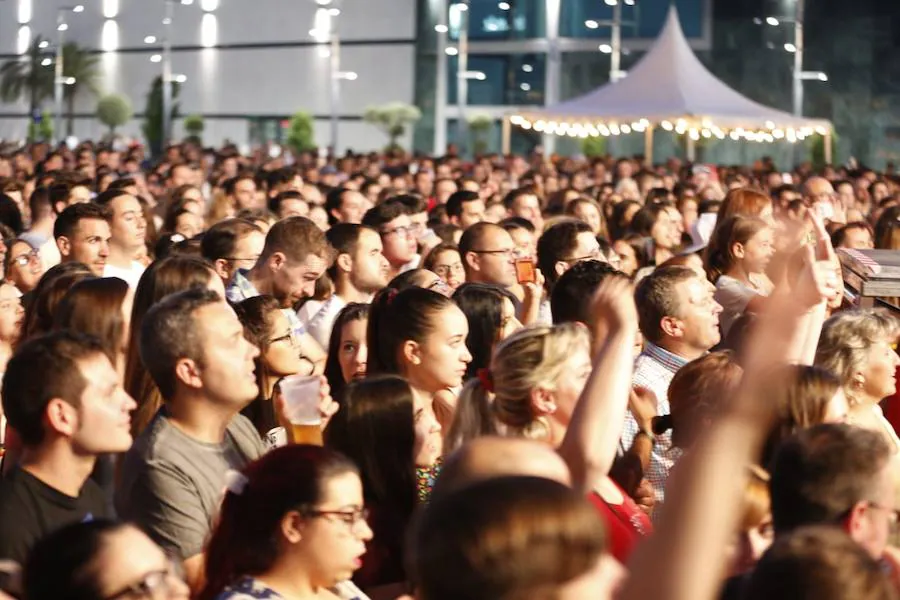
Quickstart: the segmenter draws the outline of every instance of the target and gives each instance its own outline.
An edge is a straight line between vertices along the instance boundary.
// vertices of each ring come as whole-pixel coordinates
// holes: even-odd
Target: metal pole
[[[437,23],[441,29],[437,31],[436,52],[436,71],[434,115],[435,124],[434,129],[434,156],[441,156],[446,153],[447,139],[447,85],[448,69],[446,52],[448,35],[447,31],[448,23],[447,7],[446,0],[437,0],[437,7],[438,14]]]
[[[653,154],[654,132],[654,127],[651,123],[645,130],[645,167],[652,169],[653,165]]]
[[[507,115],[503,117],[501,122],[502,126],[502,130],[501,151],[504,156],[509,156],[511,153],[511,126],[510,117]]]
[[[468,86],[468,54],[469,0],[463,0],[457,4],[462,4],[463,8],[460,12],[460,31],[458,43],[457,93],[458,118],[457,123],[457,138],[460,154],[464,156],[467,143],[467,125],[465,112],[467,100]]]
[[[163,22],[164,28],[162,74],[162,102],[163,106],[162,125],[162,147],[163,151],[170,140],[171,132],[172,88],[171,44],[172,28],[173,6],[174,0],[165,0],[165,16]]]
[[[559,39],[559,28],[561,5],[561,0],[546,0],[546,28],[547,50],[544,95],[545,106],[550,106],[559,103],[561,74],[561,55]],[[556,152],[557,134],[547,132],[541,137],[544,148],[544,156],[549,157]]]
[[[618,0],[613,8],[613,18],[611,30],[611,51],[610,82],[616,82],[620,78],[621,52],[622,0]]]
[[[340,99],[340,43],[337,31],[337,17],[332,15],[330,18],[330,58],[329,62],[330,88],[329,102],[330,106],[330,143],[332,155],[336,157],[338,152],[338,106]]]
[[[793,77],[793,112],[795,116],[801,117],[803,113],[803,85],[802,78],[803,66],[804,44],[803,19],[804,19],[804,0],[796,0],[796,12],[794,22],[795,47]]]
[[[52,138],[55,144],[63,139],[62,130],[63,97],[64,71],[64,58],[63,51],[64,39],[65,9],[58,9],[57,14],[57,43],[55,63],[54,90],[55,112],[55,125]]]

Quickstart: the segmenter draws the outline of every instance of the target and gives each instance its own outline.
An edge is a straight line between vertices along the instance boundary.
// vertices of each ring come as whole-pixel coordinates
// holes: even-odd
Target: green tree
[[[163,143],[162,125],[163,121],[163,95],[162,76],[156,76],[153,81],[147,96],[147,102],[145,110],[145,120],[142,130],[147,141],[151,152],[155,156],[161,155]],[[180,90],[179,83],[172,81],[172,105],[170,115],[172,123],[178,117],[179,106],[176,100]]]
[[[124,96],[116,94],[110,94],[100,99],[97,104],[96,114],[99,120],[110,129],[110,136],[114,136],[116,128],[126,123],[131,119],[133,112],[130,100]]]
[[[40,116],[40,120],[38,123],[32,118],[29,123],[28,130],[28,140],[46,141],[48,142],[52,140],[53,136],[53,123],[51,115],[45,110]]]
[[[184,117],[183,126],[189,137],[195,140],[200,140],[205,127],[204,119],[201,115],[195,114]]]
[[[606,155],[607,149],[607,138],[600,136],[591,136],[583,140],[581,145],[583,154],[589,158],[602,157]]]
[[[314,138],[314,124],[312,116],[309,113],[301,111],[293,115],[290,121],[286,138],[286,145],[298,154],[305,152],[316,150],[316,144]]]
[[[468,122],[468,129],[472,138],[472,146],[475,154],[485,154],[488,150],[488,135],[492,128],[494,123],[494,119],[488,115],[477,115],[470,118]]]
[[[369,107],[364,111],[363,120],[381,129],[389,138],[389,149],[395,149],[399,147],[397,141],[406,131],[407,126],[415,124],[422,117],[421,112],[417,107],[401,102],[395,102],[382,105]]]
[[[39,111],[42,103],[53,96],[54,70],[52,65],[47,66],[40,64],[49,55],[39,47],[44,39],[37,35],[25,54],[19,57],[8,60],[0,66],[0,100],[10,103],[16,102],[23,99],[27,99],[29,106],[29,120]]]
[[[63,86],[63,98],[66,105],[66,113],[67,123],[66,128],[67,136],[72,136],[74,128],[74,108],[76,97],[81,93],[87,92],[94,96],[99,94],[99,81],[100,77],[99,64],[99,57],[82,48],[72,42],[63,45],[63,78],[74,79],[74,83]]]

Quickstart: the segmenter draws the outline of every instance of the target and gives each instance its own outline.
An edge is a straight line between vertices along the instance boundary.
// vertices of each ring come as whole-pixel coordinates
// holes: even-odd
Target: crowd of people
[[[900,176],[864,168],[802,166],[783,174],[767,159],[746,167],[619,159],[529,156],[431,157],[401,153],[271,157],[263,148],[246,157],[231,146],[212,150],[184,141],[152,161],[139,145],[124,150],[87,142],[73,149],[42,144],[0,149],[0,354],[3,459],[0,498],[0,593],[25,600],[246,599],[442,600],[729,599],[887,600],[900,597],[900,439],[882,407],[896,392],[900,322],[888,298],[881,308],[863,309],[844,287],[838,251],[900,250]],[[297,425],[288,388],[305,375],[316,418],[312,432]]]

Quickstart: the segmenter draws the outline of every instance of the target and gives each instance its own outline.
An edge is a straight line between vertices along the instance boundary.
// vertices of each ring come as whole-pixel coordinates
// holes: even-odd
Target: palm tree
[[[8,60],[0,66],[0,100],[9,103],[17,102],[22,99],[27,99],[29,103],[29,118],[38,113],[42,102],[53,96],[54,70],[52,65],[44,66],[42,62],[47,56],[46,52],[40,48],[43,39],[39,36],[32,43],[27,52],[20,57]]]
[[[75,43],[70,42],[63,45],[63,77],[68,78],[74,78],[74,83],[64,86],[63,91],[67,114],[67,136],[72,136],[74,124],[74,107],[76,96],[82,91],[86,91],[95,96],[98,95],[99,88],[98,84],[99,76],[99,58],[86,50],[78,47]]]

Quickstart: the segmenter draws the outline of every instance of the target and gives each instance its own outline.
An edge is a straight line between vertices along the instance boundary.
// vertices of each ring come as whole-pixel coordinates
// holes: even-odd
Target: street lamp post
[[[460,25],[458,42],[457,81],[457,139],[460,151],[463,152],[466,145],[467,128],[466,113],[466,108],[468,92],[468,54],[469,0],[462,0],[457,3],[459,14]]]
[[[57,43],[54,70],[54,98],[55,122],[53,139],[57,144],[62,138],[63,86],[66,82],[64,75],[64,55],[63,50],[65,35],[69,25],[66,21],[66,13],[81,13],[85,8],[81,5],[60,7],[57,11],[56,27],[57,33]]]
[[[435,27],[436,37],[435,109],[434,119],[435,123],[434,146],[434,156],[441,156],[446,152],[447,138],[447,120],[446,116],[447,96],[447,57],[446,53],[448,33],[448,24],[446,0],[437,0],[437,9],[438,22]]]
[[[803,20],[804,22],[804,0],[796,0],[796,8],[794,22],[794,47],[793,90],[793,112],[795,116],[802,117],[803,109],[803,85],[802,81],[803,69],[804,41]]]
[[[330,95],[329,99],[330,109],[330,144],[332,153],[336,158],[338,151],[338,107],[340,100],[340,82],[341,78],[340,67],[340,42],[337,30],[337,15],[331,11],[329,20],[330,26],[330,60],[329,65],[330,87]]]
[[[162,145],[163,149],[167,145],[171,135],[172,80],[171,47],[171,42],[173,11],[174,0],[165,0],[165,15],[162,23],[164,27],[163,44],[162,71]]]
[[[618,0],[613,7],[613,16],[611,30],[611,45],[610,80],[612,82],[618,81],[621,76],[621,71],[620,67],[621,61],[621,52],[622,48],[621,39],[622,15],[622,0]]]

